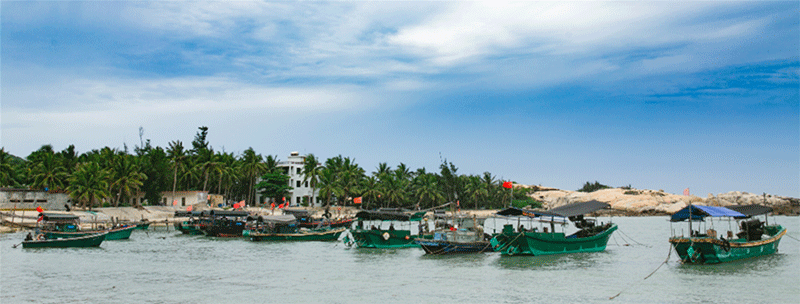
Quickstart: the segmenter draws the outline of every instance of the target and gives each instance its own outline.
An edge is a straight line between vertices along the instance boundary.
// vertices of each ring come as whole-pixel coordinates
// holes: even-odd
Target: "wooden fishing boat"
[[[80,225],[79,217],[71,214],[51,213],[40,213],[41,225],[37,230],[37,234],[42,234],[47,239],[73,238],[102,233],[108,233],[103,240],[116,240],[129,239],[132,231],[137,227],[132,225],[125,225],[109,229],[101,229],[85,230],[79,229]]]
[[[285,215],[291,215],[295,217],[298,226],[302,228],[316,228],[324,226],[333,228],[346,227],[350,227],[355,220],[352,218],[331,219],[331,214],[327,209],[321,218],[313,217],[309,210],[301,209],[284,209],[283,211]]]
[[[77,237],[52,239],[45,239],[43,236],[41,240],[33,240],[23,241],[22,244],[23,248],[35,248],[58,247],[64,248],[69,247],[99,247],[108,233],[100,233],[98,234],[94,234]]]
[[[172,224],[176,230],[181,231],[182,234],[197,235],[203,235],[202,227],[210,223],[210,219],[205,214],[200,211],[175,211],[174,216],[175,219],[184,218],[188,219],[181,221],[176,221]]]
[[[436,219],[437,225],[440,220],[444,221],[444,227],[437,229],[433,232],[433,238],[415,238],[414,242],[418,244],[427,254],[439,255],[443,254],[476,253],[490,252],[494,251],[488,236],[484,234],[483,229],[476,217],[458,217],[454,215],[450,217],[443,215],[440,219]],[[433,217],[437,217],[436,212]]]
[[[781,239],[786,233],[786,229],[780,225],[768,225],[766,216],[773,208],[759,205],[721,207],[690,205],[671,216],[671,222],[676,222],[688,220],[689,226],[689,237],[674,235],[668,240],[684,263],[695,264],[713,264],[727,262],[772,254],[778,251],[778,247]],[[706,218],[724,218],[736,220],[740,232],[734,236],[733,231],[728,230],[726,235],[717,237],[717,231],[712,227],[703,233],[698,228],[704,223]],[[765,222],[755,219],[749,219],[753,216],[765,214]],[[698,222],[696,227],[692,228],[692,222]]]
[[[291,215],[273,216],[258,216],[243,232],[243,236],[249,237],[251,241],[330,241],[337,240],[340,235],[347,229],[345,228],[324,227],[308,229],[299,226],[295,217]]]
[[[602,209],[611,207],[607,204],[595,201],[590,201],[560,207],[541,212],[515,208],[510,208],[498,213],[500,215],[526,216],[541,222],[550,224],[549,230],[545,226],[540,232],[537,227],[526,230],[520,226],[516,231],[512,225],[504,225],[502,232],[494,237],[491,241],[493,248],[504,256],[523,255],[549,255],[556,254],[604,251],[611,234],[618,228],[616,224],[610,223],[602,223],[598,225],[594,219],[586,219],[583,215]],[[567,218],[580,230],[568,236],[563,232],[555,232],[555,224],[567,225]]]
[[[148,230],[151,223],[148,221],[144,221],[136,223],[135,224],[135,230]]]
[[[414,213],[395,210],[380,210],[376,211],[360,211],[355,215],[359,222],[356,228],[349,230],[343,240],[346,245],[351,246],[355,245],[360,248],[407,248],[420,247],[420,245],[414,242],[414,238],[411,233],[410,226],[413,221],[419,224],[426,212],[418,212]],[[373,225],[369,228],[366,227],[365,221],[397,221],[406,223],[408,229],[395,229],[392,222],[388,229],[379,228]],[[421,228],[418,237],[423,237]]]
[[[208,210],[200,212],[202,213],[201,217],[208,217],[209,221],[208,224],[199,227],[205,236],[224,237],[243,237],[242,232],[245,230],[247,218],[249,217],[249,213],[244,211],[209,210]]]

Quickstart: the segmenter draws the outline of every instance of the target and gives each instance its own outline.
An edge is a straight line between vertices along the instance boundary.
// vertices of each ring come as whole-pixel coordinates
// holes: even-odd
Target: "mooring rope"
[[[795,238],[788,234],[786,234],[784,235],[790,238],[795,240],[796,241],[800,242],[800,240],[799,240],[796,238]]]
[[[622,231],[623,230],[619,229],[617,230],[624,235],[630,240],[634,242],[635,244],[647,247],[649,248],[653,246],[643,244],[633,239]]]
[[[657,272],[660,268],[662,266],[668,262],[671,256],[672,248],[670,244],[669,251],[667,258],[652,272],[642,279],[643,280],[638,282],[640,283],[647,279]],[[628,285],[628,286],[617,294],[609,298],[609,300],[613,300],[634,285]]]

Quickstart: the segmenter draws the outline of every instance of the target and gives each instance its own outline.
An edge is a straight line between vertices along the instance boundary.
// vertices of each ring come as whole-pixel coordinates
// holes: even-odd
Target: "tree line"
[[[107,147],[78,154],[73,144],[61,151],[55,151],[51,145],[44,145],[23,159],[9,154],[0,148],[0,186],[70,193],[74,205],[85,208],[101,206],[137,206],[142,202],[130,199],[141,194],[152,205],[162,204],[161,192],[198,190],[221,195],[228,201],[246,201],[249,206],[282,201],[292,189],[286,168],[277,167],[280,161],[277,156],[257,154],[251,147],[240,154],[214,150],[207,140],[208,128],[204,126],[200,128],[188,148],[180,141],[171,141],[166,148],[151,145],[149,140],[144,140],[129,153],[127,145],[120,149]],[[478,175],[458,175],[458,167],[444,159],[436,172],[427,172],[425,168],[413,170],[402,163],[393,168],[386,163],[380,163],[370,175],[351,158],[338,155],[322,162],[314,154],[307,154],[302,170],[303,179],[319,196],[304,198],[303,205],[313,201],[320,201],[325,205],[352,205],[355,197],[362,197],[362,207],[368,209],[381,207],[428,208],[451,202],[456,203],[462,208],[499,208],[507,206],[513,191],[502,187],[503,182],[488,172]],[[515,206],[541,205],[527,196],[528,188],[516,187],[513,194]],[[265,201],[256,201],[259,193],[271,199]]]

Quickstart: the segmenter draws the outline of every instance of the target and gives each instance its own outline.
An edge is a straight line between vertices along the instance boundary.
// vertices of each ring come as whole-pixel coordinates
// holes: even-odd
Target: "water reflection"
[[[678,273],[682,274],[693,275],[715,276],[722,275],[741,275],[762,273],[782,266],[786,266],[784,262],[787,257],[783,254],[776,253],[770,255],[729,262],[714,264],[686,264],[680,263],[677,268]]]
[[[562,254],[535,256],[501,256],[494,262],[499,266],[506,269],[559,269],[582,268],[586,268],[595,266],[600,258],[604,256],[605,252],[597,252],[595,253],[580,253]]]

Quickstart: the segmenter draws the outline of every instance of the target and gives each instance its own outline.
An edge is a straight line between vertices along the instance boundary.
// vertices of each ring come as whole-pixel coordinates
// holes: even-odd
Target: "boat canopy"
[[[284,214],[290,214],[297,218],[306,217],[310,217],[311,215],[309,211],[308,210],[300,209],[284,209]]]
[[[208,215],[218,217],[224,216],[235,217],[245,217],[249,215],[249,213],[245,211],[238,211],[216,210],[212,210],[208,211],[209,210],[201,212],[204,215]]]
[[[520,216],[537,217],[542,215],[542,213],[528,209],[524,209],[515,207],[511,207],[504,209],[496,213],[497,215],[506,216]]]
[[[605,209],[610,207],[609,203],[605,203],[594,200],[591,201],[571,204],[555,208],[545,211],[541,212],[542,215],[546,215],[563,217],[567,218],[587,214],[601,209]]]
[[[731,206],[725,207],[731,210],[736,211],[745,215],[745,217],[750,217],[750,216],[766,214],[773,211],[773,208],[765,206],[754,204],[749,205]]]
[[[295,216],[291,215],[267,215],[265,216],[258,216],[257,219],[259,222],[274,223],[285,223],[285,224],[297,222]]]
[[[685,220],[689,218],[690,211],[691,209],[692,219],[701,219],[707,217],[746,217],[746,215],[736,211],[729,209],[725,207],[707,206],[697,205],[690,205],[682,209],[672,215],[670,221],[675,222],[681,221]]]
[[[424,216],[425,212],[419,212],[411,214],[402,212],[392,211],[361,211],[356,214],[356,217],[362,220],[378,220],[409,221],[416,221],[420,220]]]
[[[71,222],[76,221],[80,218],[76,215],[71,214],[51,213],[40,213],[40,217],[42,217],[42,220],[48,222]]]

